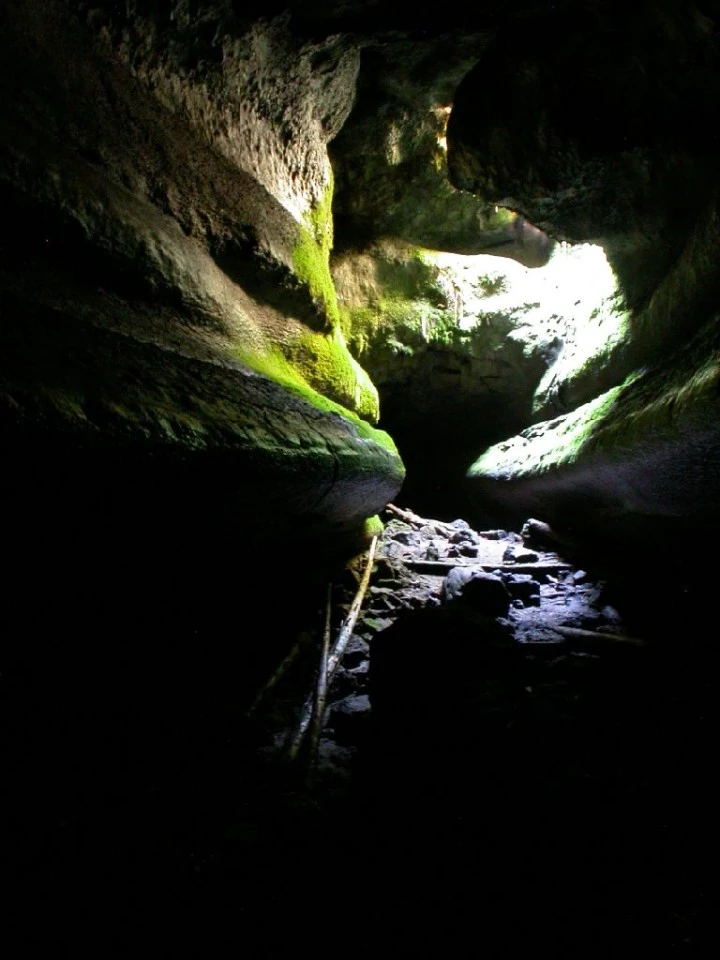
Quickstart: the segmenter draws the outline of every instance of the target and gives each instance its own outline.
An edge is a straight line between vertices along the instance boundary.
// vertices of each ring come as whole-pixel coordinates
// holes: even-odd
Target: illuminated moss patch
[[[398,451],[391,437],[386,433],[373,427],[356,413],[319,392],[311,386],[297,367],[276,347],[263,351],[250,351],[238,346],[233,352],[234,359],[291,391],[320,411],[337,414],[354,423],[360,437],[378,444],[397,456]],[[370,387],[373,392],[377,404],[377,395],[371,383]]]
[[[485,477],[504,480],[539,475],[561,464],[567,465],[575,462],[585,449],[595,430],[599,427],[615,403],[622,387],[616,387],[568,415],[530,427],[518,435],[489,448],[469,469],[468,476],[472,478]]]
[[[340,328],[326,335],[308,332],[286,348],[286,356],[300,372],[306,382],[329,397],[358,413],[360,417],[376,423],[379,418],[379,401],[377,392],[368,375],[349,353]]]
[[[298,279],[307,286],[313,299],[326,318],[330,326],[338,324],[339,316],[336,292],[330,272],[329,258],[333,243],[332,199],[333,195],[333,183],[331,179],[321,199],[307,217],[305,225],[299,227],[298,240],[292,251],[293,269]]]
[[[625,451],[641,451],[647,447],[676,443],[691,422],[698,424],[704,429],[714,429],[720,403],[720,322],[713,319],[676,355],[648,370],[634,372],[624,382],[567,415],[532,426],[518,435],[491,447],[468,470],[468,477],[502,480],[517,480],[535,477],[601,455],[612,460],[625,457]]]

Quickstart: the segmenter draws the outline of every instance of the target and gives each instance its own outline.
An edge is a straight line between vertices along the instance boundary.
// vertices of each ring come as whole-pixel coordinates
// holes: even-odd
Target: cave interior
[[[628,949],[710,949],[717,938],[717,657],[712,623],[720,513],[719,6],[714,0],[457,1],[441,11],[398,2],[20,0],[0,10],[0,192],[6,225],[0,243],[0,421],[2,433],[3,635],[0,675],[13,956],[44,949],[135,957],[182,954],[284,957],[319,949],[358,957],[376,949],[414,957],[544,948],[602,956]],[[313,745],[290,746],[308,694],[318,696],[323,633],[343,634],[369,557],[370,584],[346,655],[313,718]]]

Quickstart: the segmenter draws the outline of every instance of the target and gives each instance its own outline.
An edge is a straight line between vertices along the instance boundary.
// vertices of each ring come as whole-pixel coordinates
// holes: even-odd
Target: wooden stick
[[[458,532],[458,529],[441,521],[426,519],[419,516],[411,511],[401,509],[392,504],[387,504],[385,509],[397,516],[404,521],[417,526],[431,526],[435,528],[437,532],[444,533],[451,535]]]
[[[328,683],[328,673],[331,639],[332,588],[332,584],[328,583],[325,624],[321,649],[321,653],[314,699],[313,701],[309,734],[310,763],[311,769],[316,764],[319,739],[326,707]]]
[[[647,642],[642,639],[619,634],[601,632],[588,630],[560,625],[548,625],[548,628],[572,640],[582,640],[628,644],[638,646],[645,646]]]
[[[402,562],[409,569],[429,575],[443,576],[456,567],[463,567],[491,572],[497,570],[511,572],[545,573],[562,572],[572,569],[572,565],[559,562],[510,563],[489,563],[418,560],[408,560],[404,561],[399,558],[391,558],[395,561]]]
[[[518,641],[517,648],[520,652],[526,654],[554,656],[560,653],[566,653],[574,648],[597,648],[598,644],[607,643],[612,645],[617,643],[639,647],[647,646],[646,642],[640,639],[617,634],[588,631],[570,627],[558,626],[548,624],[546,629],[562,635],[564,639],[541,641]]]
[[[329,660],[329,674],[332,676],[344,654],[345,650],[352,635],[372,574],[376,547],[378,538],[374,536],[369,548],[367,564],[361,581],[347,617],[339,633],[333,650]]]
[[[372,573],[375,553],[378,537],[374,536],[369,547],[367,564],[362,579],[346,620],[341,629],[332,652],[328,658],[327,671],[327,687],[331,683],[334,673],[342,657],[353,632]],[[311,696],[306,699],[298,726],[288,748],[288,752],[291,759],[296,757],[312,719],[314,698]]]

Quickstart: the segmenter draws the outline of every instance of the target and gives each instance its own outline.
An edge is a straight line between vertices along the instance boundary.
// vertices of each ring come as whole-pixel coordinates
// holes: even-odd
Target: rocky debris
[[[512,573],[508,573],[503,576],[504,584],[506,588],[513,600],[514,604],[521,608],[527,606],[539,606],[541,601],[540,594],[541,587],[540,583],[529,574]]]
[[[519,549],[512,545],[506,548],[503,554],[503,561],[510,563],[532,563],[537,562],[539,558],[537,553],[531,551]]]
[[[364,728],[368,726],[370,715],[370,701],[367,694],[358,694],[347,696],[331,705],[328,726],[332,729],[336,742],[341,745],[356,745],[362,737]]]
[[[529,548],[547,549],[556,547],[560,539],[548,524],[543,521],[530,518],[523,525],[520,532],[523,543]]]
[[[509,680],[516,672],[517,648],[513,645],[508,627],[497,620],[481,615],[471,608],[451,606],[414,612],[396,621],[391,628],[376,637],[372,644],[369,675],[370,699],[378,728],[390,727],[394,735],[401,730],[410,742],[419,737],[425,743],[432,730],[455,728],[454,737],[461,736],[460,730],[474,709],[472,691],[476,684],[495,683],[500,674]],[[447,722],[437,723],[442,715]]]
[[[350,750],[367,739],[370,715],[380,710],[372,726],[389,724],[410,737],[421,713],[430,727],[449,709],[458,722],[478,698],[488,698],[502,711],[507,710],[506,698],[528,697],[528,687],[537,692],[536,671],[550,669],[546,664],[594,662],[604,651],[627,641],[619,614],[606,600],[604,582],[595,582],[587,571],[576,568],[545,547],[554,540],[543,521],[527,520],[521,534],[503,530],[476,531],[463,519],[446,522],[424,518],[390,505],[389,518],[377,547],[377,565],[364,607],[333,684],[324,738]],[[338,757],[329,747],[326,774],[332,776]],[[320,770],[324,770],[324,752],[319,755]],[[472,550],[472,556],[455,553],[463,549]],[[447,722],[439,724],[446,737]]]

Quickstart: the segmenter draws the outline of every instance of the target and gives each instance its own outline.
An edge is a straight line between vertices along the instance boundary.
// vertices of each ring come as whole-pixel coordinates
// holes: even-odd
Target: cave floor
[[[399,956],[460,956],[541,948],[602,956],[628,949],[712,949],[717,939],[717,671],[712,598],[705,594],[680,608],[657,556],[641,593],[668,604],[651,619],[616,602],[611,583],[547,548],[510,531],[474,532],[467,523],[411,522],[389,515],[363,612],[332,687],[315,775],[309,782],[305,756],[289,764],[284,751],[290,726],[310,683],[316,648],[307,642],[296,665],[249,717],[246,700],[233,695],[235,666],[207,644],[212,635],[225,637],[227,649],[238,649],[225,612],[206,602],[219,591],[213,578],[193,608],[184,582],[152,584],[158,608],[116,607],[124,645],[137,629],[142,643],[116,648],[85,702],[86,680],[57,654],[40,679],[27,671],[14,677],[8,780],[19,798],[10,827],[17,853],[14,887],[24,907],[20,939],[30,947],[47,941],[76,951],[90,941],[101,956],[219,955],[238,949],[248,957],[286,957],[317,950],[351,956],[389,952]],[[497,617],[497,593],[449,598],[449,569],[496,571],[507,613]],[[287,605],[280,602],[284,561],[267,576],[270,600],[259,598],[250,630],[268,631]],[[359,568],[334,587],[335,630],[354,596]],[[167,646],[153,655],[145,643],[162,625],[169,630]],[[113,622],[93,614],[87,620],[112,641]],[[312,635],[323,629],[322,591],[314,605]],[[83,646],[82,663],[93,670],[97,653]]]
[[[246,916],[263,904],[277,904],[311,938],[314,922],[346,954],[384,948],[402,956],[456,955],[542,947],[604,954],[630,948],[700,948],[714,943],[716,819],[717,792],[712,765],[718,717],[713,678],[714,656],[687,637],[687,647],[665,642],[654,624],[648,635],[629,634],[606,583],[549,550],[503,530],[475,534],[466,522],[404,521],[394,515],[386,527],[364,611],[333,684],[313,787],[305,790],[290,778],[257,820],[257,808],[236,822],[220,860],[207,871],[226,892],[252,878]],[[457,565],[494,571],[511,594],[506,617],[489,617],[486,596],[448,601],[448,571]],[[259,940],[267,955],[287,955],[286,931],[267,921]],[[346,611],[353,593],[348,582],[344,599]]]

